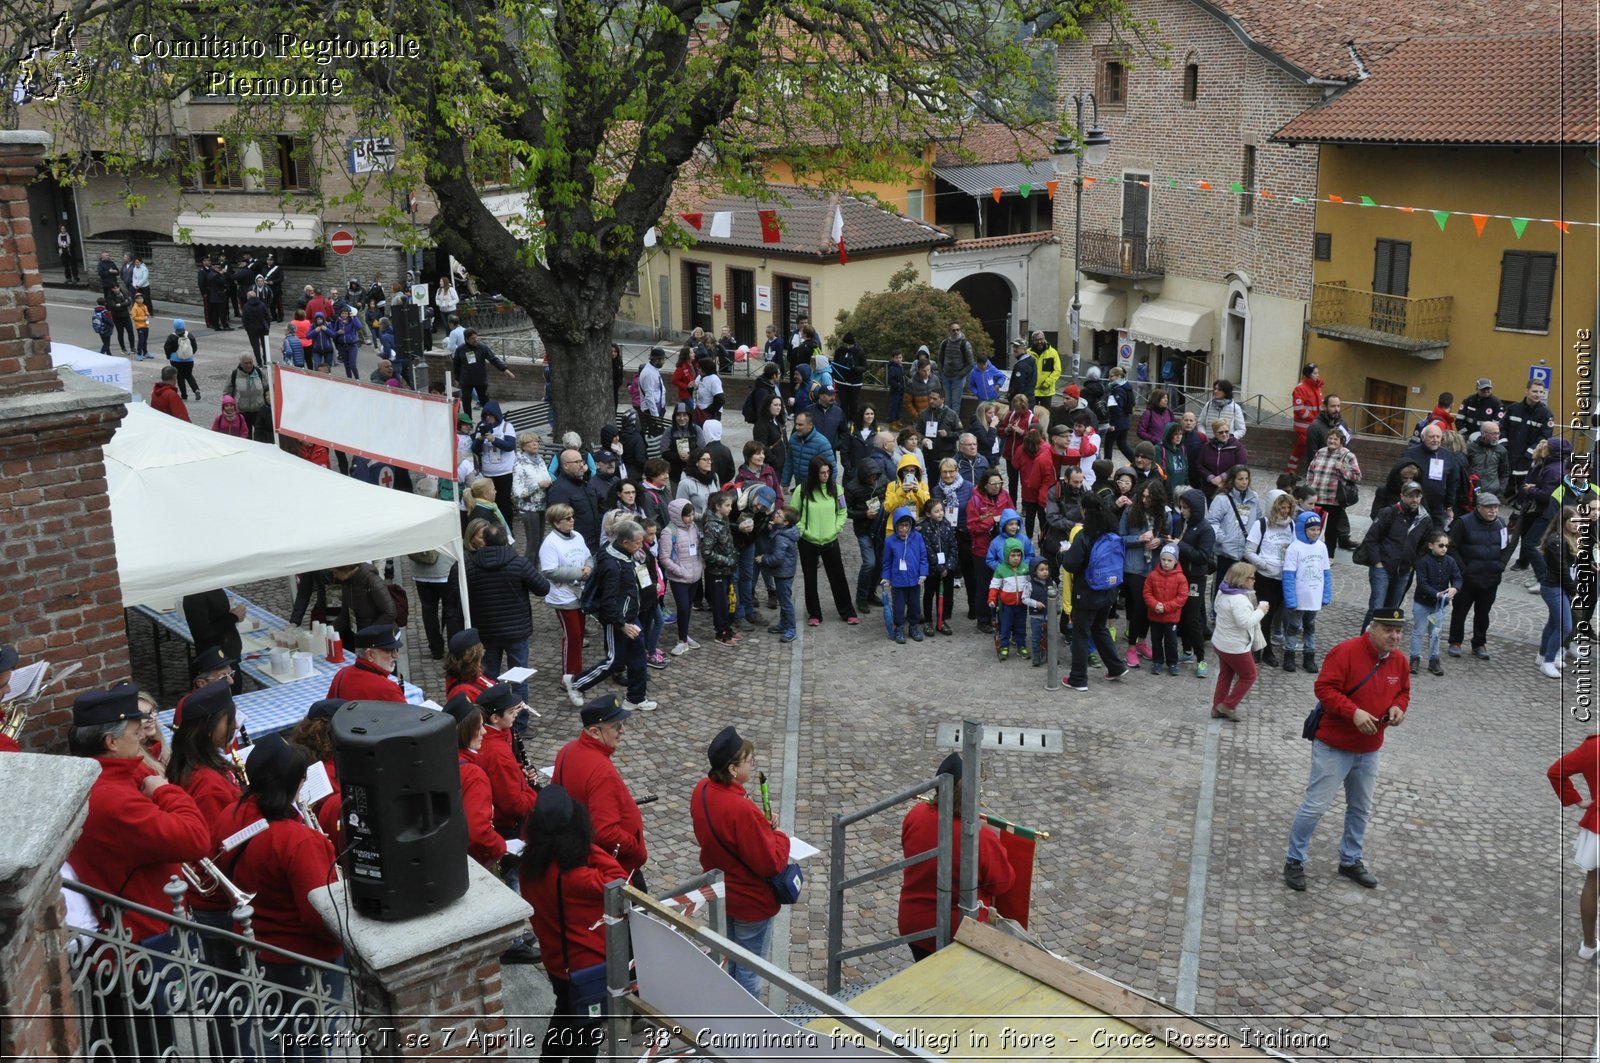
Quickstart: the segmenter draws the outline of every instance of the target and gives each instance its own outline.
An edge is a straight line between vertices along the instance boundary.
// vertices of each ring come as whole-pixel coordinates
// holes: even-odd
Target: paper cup
[[[293,666],[295,678],[309,678],[314,674],[313,655],[304,651],[293,654]]]
[[[271,671],[277,674],[288,674],[292,666],[291,651],[281,647],[275,647],[270,652],[270,665]]]

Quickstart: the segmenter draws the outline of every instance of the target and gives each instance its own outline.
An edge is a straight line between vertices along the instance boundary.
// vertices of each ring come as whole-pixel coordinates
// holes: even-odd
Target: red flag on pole
[[[690,213],[681,213],[680,216],[684,221],[698,231],[702,229],[703,221],[703,215],[700,211]]]
[[[1014,920],[1026,928],[1028,924],[1031,905],[1031,893],[1036,843],[1033,834],[1024,835],[1004,830],[1000,832],[1001,845],[1006,854],[1015,876],[1011,889],[995,897],[995,908],[1001,915]]]
[[[769,244],[781,242],[782,234],[778,219],[778,215],[775,209],[758,210],[758,214],[763,243]]]

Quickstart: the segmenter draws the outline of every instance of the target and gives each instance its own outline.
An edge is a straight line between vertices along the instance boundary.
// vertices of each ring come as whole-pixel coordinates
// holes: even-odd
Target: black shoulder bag
[[[766,881],[780,905],[792,905],[798,901],[804,880],[802,871],[796,862],[790,861],[782,872],[773,876],[761,876],[730,846],[721,838],[712,821],[706,791],[702,788],[701,795],[707,826],[720,846],[753,875]]]
[[[1307,716],[1302,729],[1302,737],[1309,741],[1314,740],[1324,712],[1322,704],[1319,698]],[[1355,694],[1371,678],[1382,665],[1387,658],[1380,659],[1367,674],[1352,688],[1346,692],[1347,696]]]
[[[571,967],[571,953],[568,938],[562,886],[563,869],[558,866],[556,883],[558,907],[558,922],[562,942],[563,958],[568,967],[569,999],[572,1014],[580,1019],[589,1020],[604,1018],[607,1009],[608,987],[605,961],[578,970]]]

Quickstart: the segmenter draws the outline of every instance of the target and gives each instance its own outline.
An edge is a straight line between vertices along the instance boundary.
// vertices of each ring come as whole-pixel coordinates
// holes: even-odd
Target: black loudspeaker
[[[468,884],[468,829],[462,807],[455,721],[449,715],[416,706],[359,700],[342,706],[331,718],[346,847],[340,858],[353,908],[365,916],[387,921],[400,920],[439,910],[465,894]]]
[[[426,333],[422,323],[421,307],[410,304],[389,306],[389,315],[399,356],[410,365],[417,365],[422,361],[426,342]]]

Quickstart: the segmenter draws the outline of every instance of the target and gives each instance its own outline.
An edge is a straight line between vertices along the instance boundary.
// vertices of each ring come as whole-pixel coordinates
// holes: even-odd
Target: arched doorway
[[[1238,273],[1230,273],[1227,307],[1223,330],[1223,346],[1221,363],[1217,374],[1243,386],[1247,368],[1250,334],[1250,316],[1248,302],[1249,280]]]
[[[991,273],[978,273],[961,278],[949,288],[965,299],[992,342],[997,366],[1007,368],[1006,357],[1009,352],[1010,330],[1014,329],[1014,292],[1007,278]]]

